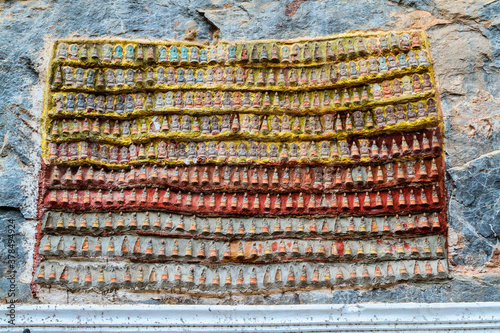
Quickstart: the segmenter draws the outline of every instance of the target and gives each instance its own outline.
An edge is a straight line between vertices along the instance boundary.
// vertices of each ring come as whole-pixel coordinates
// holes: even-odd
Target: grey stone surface
[[[4,207],[20,209],[24,216],[28,218],[34,218],[36,213],[36,209],[35,203],[38,187],[39,151],[40,152],[37,120],[32,117],[27,111],[16,105],[1,105],[0,111],[0,207]]]
[[[6,209],[0,208],[0,294],[2,299],[14,299],[18,302],[26,302],[32,300],[30,286],[28,283],[20,283],[19,278],[24,270],[29,255],[23,247],[23,235],[21,234],[20,227],[24,220],[23,216],[18,210],[12,209]]]
[[[35,229],[37,179],[40,162],[38,123],[42,107],[44,78],[48,57],[47,49],[53,39],[71,37],[108,37],[162,39],[181,39],[188,21],[193,20],[198,23],[199,40],[211,39],[211,33],[218,29],[222,38],[227,40],[312,37],[359,29],[365,30],[374,29],[424,29],[428,32],[441,95],[446,134],[446,157],[448,168],[449,211],[451,264],[457,266],[452,280],[436,285],[401,286],[365,291],[342,291],[243,297],[238,302],[282,304],[316,302],[330,303],[408,301],[428,302],[445,301],[476,301],[499,300],[498,277],[486,264],[499,240],[499,201],[500,96],[500,1],[490,0],[425,0],[398,0],[394,1],[362,0],[343,1],[331,0],[290,1],[181,0],[171,1],[117,0],[104,2],[31,0],[1,2],[0,18],[0,209],[0,222],[12,218],[16,223]],[[18,267],[25,266],[31,246],[21,246]],[[464,273],[468,269],[484,269],[484,274],[475,279]],[[18,284],[23,291],[30,285],[25,279]],[[189,302],[197,303],[213,301],[190,298]],[[20,245],[33,242],[20,236]],[[23,300],[29,299],[29,293],[22,292]],[[0,285],[3,293],[6,285]]]
[[[455,264],[473,266],[483,265],[489,258],[500,239],[500,149],[472,161],[460,167],[450,168],[448,172],[448,189],[450,193],[449,214],[449,226],[455,230],[459,230],[462,235],[463,239],[452,254],[452,259]]]

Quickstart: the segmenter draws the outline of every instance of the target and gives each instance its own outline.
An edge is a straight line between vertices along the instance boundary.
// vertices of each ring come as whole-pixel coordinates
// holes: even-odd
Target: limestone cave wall
[[[31,1],[5,1],[0,6],[0,251],[0,285],[2,301],[7,300],[9,264],[14,264],[16,277],[16,296],[22,302],[38,302],[31,290],[40,162],[40,121],[48,62],[54,39],[82,37],[93,38],[130,38],[152,40],[183,39],[187,25],[197,24],[198,39],[212,41],[217,35],[227,41],[316,37],[357,30],[374,31],[420,29],[427,32],[440,95],[445,127],[446,184],[448,192],[448,247],[451,278],[438,283],[415,283],[379,288],[286,292],[281,294],[210,298],[175,295],[150,299],[151,303],[218,304],[289,304],[308,303],[500,301],[500,62],[500,0],[467,1],[432,0],[358,1],[317,0],[249,1],[170,0],[158,1],[122,0],[98,3],[86,0],[66,1]],[[134,302],[134,294],[116,293],[102,295],[92,302]],[[9,244],[8,229],[16,230],[15,242]],[[51,303],[66,303],[62,296]],[[9,249],[14,259],[8,257]]]

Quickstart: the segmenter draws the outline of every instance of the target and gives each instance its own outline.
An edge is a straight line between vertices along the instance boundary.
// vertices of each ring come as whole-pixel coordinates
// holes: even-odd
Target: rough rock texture
[[[359,302],[366,301],[387,302],[489,301],[500,300],[498,257],[492,258],[494,248],[499,246],[500,234],[499,202],[500,186],[499,162],[500,158],[500,0],[450,0],[348,1],[329,0],[307,1],[220,1],[216,0],[168,1],[119,0],[96,3],[84,0],[54,2],[41,0],[3,2],[0,17],[0,221],[14,221],[20,233],[17,255],[18,265],[25,267],[18,272],[17,297],[24,301],[33,301],[26,292],[29,286],[35,220],[38,169],[40,164],[38,122],[42,107],[44,80],[48,58],[46,53],[53,39],[74,36],[161,39],[181,38],[189,20],[198,22],[198,39],[205,40],[219,29],[221,38],[229,40],[246,39],[312,37],[359,29],[424,29],[428,32],[439,85],[446,126],[446,149],[448,170],[449,212],[449,242],[453,279],[443,284],[405,286],[365,291],[343,291],[277,295],[266,297],[235,298],[229,301],[252,303]],[[189,302],[182,299],[172,298],[169,302]],[[192,303],[209,301],[189,298]],[[7,285],[1,285],[3,299]]]

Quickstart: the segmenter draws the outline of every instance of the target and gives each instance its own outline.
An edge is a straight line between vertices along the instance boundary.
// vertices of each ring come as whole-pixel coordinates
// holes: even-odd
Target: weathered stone
[[[272,1],[225,3],[207,1],[175,2],[152,2],[145,4],[134,1],[120,0],[94,6],[82,1],[48,3],[41,1],[3,3],[0,15],[0,69],[10,75],[0,75],[1,109],[17,106],[32,116],[31,127],[35,128],[41,112],[43,84],[49,55],[43,51],[45,42],[54,38],[81,37],[114,37],[164,39],[176,38],[181,39],[190,20],[198,22],[198,39],[210,39],[210,31],[219,29],[223,39],[292,38],[306,36],[321,36],[353,29],[426,29],[431,41],[432,56],[438,72],[438,81],[445,89],[441,95],[447,134],[445,142],[449,168],[455,168],[498,149],[498,114],[500,51],[499,1],[397,1],[393,2],[367,1],[351,1],[348,6],[338,1]],[[458,242],[467,239],[467,246],[457,250],[456,263],[480,265],[487,260],[497,239],[490,226],[495,211],[490,202],[499,193],[491,170],[478,173],[492,181],[484,184],[484,193],[471,202],[467,194],[468,184],[479,184],[467,176],[456,191],[450,175],[447,186],[450,190],[449,221]],[[10,167],[2,170],[2,183],[6,178],[15,190],[0,192],[10,206],[21,208],[25,217],[35,218],[39,153],[39,137],[16,118],[25,117],[16,111],[16,116],[1,115],[0,123],[10,130],[8,142],[10,154],[2,156],[3,162]],[[454,274],[448,290],[440,285],[430,286],[416,300],[469,301],[498,300],[498,289],[491,287],[499,284],[494,277],[476,280],[459,272]],[[382,301],[414,301],[403,296],[406,292],[398,286],[397,293],[392,289],[374,290]],[[284,304],[291,303],[298,298],[276,295],[268,299],[278,299]],[[26,159],[10,149],[36,152]],[[12,135],[25,129],[29,135]],[[3,129],[0,133],[0,142],[6,137]],[[345,299],[356,301],[360,299],[350,297]],[[31,274],[31,266],[25,269]],[[19,185],[19,177],[24,185]]]
[[[26,264],[28,260],[28,254],[25,249],[31,245],[26,244],[25,238],[27,235],[21,233],[21,226],[24,224],[25,220],[19,210],[14,209],[2,208],[0,211],[0,249],[2,256],[0,260],[0,288],[4,294],[6,299],[14,299],[18,302],[29,302],[32,298],[30,284],[29,280],[24,280],[22,277],[26,268]]]
[[[450,188],[449,219],[450,226],[459,234],[459,240],[453,249],[453,260],[456,265],[482,266],[490,257],[494,248],[500,240],[500,211],[499,206],[500,180],[500,151],[497,150],[482,156],[459,167],[451,168],[448,171]]]

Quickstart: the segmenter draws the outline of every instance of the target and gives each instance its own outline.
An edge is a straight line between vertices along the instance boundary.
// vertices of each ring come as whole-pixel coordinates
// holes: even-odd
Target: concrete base
[[[428,304],[406,303],[402,304],[311,305],[249,306],[175,306],[133,305],[111,306],[75,305],[17,305],[15,311],[16,327],[8,324],[7,310],[1,312],[0,332],[21,332],[27,328],[33,333],[96,332],[228,332],[358,332],[500,332],[500,303],[440,303]]]

